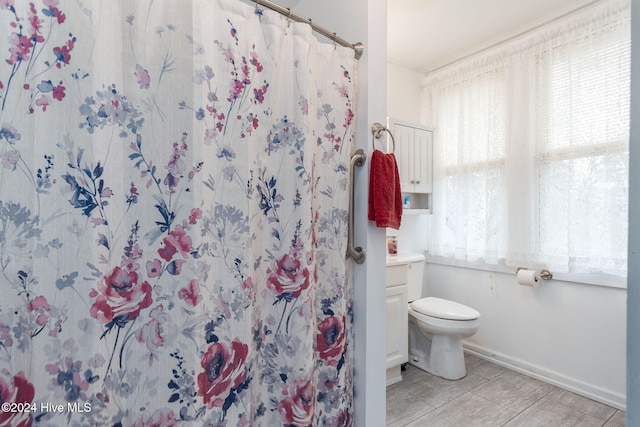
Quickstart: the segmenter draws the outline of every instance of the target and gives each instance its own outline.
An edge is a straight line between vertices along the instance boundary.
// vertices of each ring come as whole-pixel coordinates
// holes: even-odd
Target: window
[[[435,122],[434,195],[431,252],[435,255],[494,264],[537,266],[565,273],[602,273],[622,277],[626,276],[630,43],[628,1],[614,1],[589,9],[565,22],[557,23],[489,54],[428,77],[427,89]]]
[[[438,125],[441,140],[446,142],[446,149],[442,151],[442,209],[449,213],[449,218],[466,218],[459,223],[449,221],[441,231],[442,235],[443,251],[458,258],[473,260],[484,256],[494,259],[498,256],[498,236],[501,223],[500,201],[493,189],[503,187],[505,160],[505,70],[499,68],[470,73],[463,80],[443,89],[440,95],[440,106],[448,114],[443,114]],[[462,233],[458,232],[458,226],[465,227]],[[467,197],[456,197],[463,193]],[[469,212],[476,212],[472,215],[465,215]]]
[[[539,106],[549,105],[536,111],[536,118],[548,126],[540,126],[536,139],[536,168],[539,178],[539,199],[540,223],[539,256],[566,265],[569,272],[593,271],[622,274],[626,271],[627,227],[629,95],[630,40],[604,33],[584,46],[575,46],[571,52],[557,55],[549,61],[548,90],[536,91]]]

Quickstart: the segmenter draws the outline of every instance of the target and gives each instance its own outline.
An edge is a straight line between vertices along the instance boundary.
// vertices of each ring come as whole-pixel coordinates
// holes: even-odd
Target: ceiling
[[[407,67],[425,72],[429,71],[529,30],[595,1],[591,0],[388,0],[388,57],[390,61]]]

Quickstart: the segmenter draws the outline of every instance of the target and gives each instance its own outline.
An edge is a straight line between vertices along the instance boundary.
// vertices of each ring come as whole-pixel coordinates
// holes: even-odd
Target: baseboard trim
[[[386,369],[386,385],[387,387],[401,381],[403,378],[402,379],[402,374],[401,365],[399,365],[394,367]]]
[[[487,348],[468,342],[462,342],[465,352],[485,360],[551,384],[599,402],[621,410],[626,410],[626,395],[572,378],[559,373],[502,353],[493,351]]]

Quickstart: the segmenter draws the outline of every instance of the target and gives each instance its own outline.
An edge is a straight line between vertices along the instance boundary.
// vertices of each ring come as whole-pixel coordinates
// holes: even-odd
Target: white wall
[[[413,124],[429,126],[431,123],[424,123],[423,118],[420,112],[422,101],[422,86],[426,75],[419,71],[408,68],[390,61],[387,64],[387,110],[390,118]]]
[[[402,254],[411,253],[425,253],[428,234],[428,225],[427,221],[428,217],[425,215],[409,215],[405,214],[402,218],[400,230],[398,230],[387,228],[386,236],[395,236],[398,241],[398,252]]]
[[[625,342],[626,290],[606,287],[564,282],[553,280],[545,282],[538,288],[517,285],[515,275],[432,264],[427,264],[425,290],[428,294],[456,301],[477,309],[481,314],[481,325],[477,334],[466,341],[468,347],[491,359],[538,376],[555,384],[619,408],[625,408]]]

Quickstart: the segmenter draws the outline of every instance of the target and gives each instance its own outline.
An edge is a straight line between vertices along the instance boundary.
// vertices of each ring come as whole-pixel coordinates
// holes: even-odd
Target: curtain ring
[[[257,12],[259,9],[258,9],[260,5],[260,0],[255,0],[256,3],[255,8],[256,14]]]
[[[289,27],[291,22],[290,17],[291,19],[291,12],[292,14],[291,8],[287,8],[288,12],[286,16],[287,20],[287,27]]]
[[[335,31],[333,34],[333,40],[334,50],[337,49],[337,34]]]

